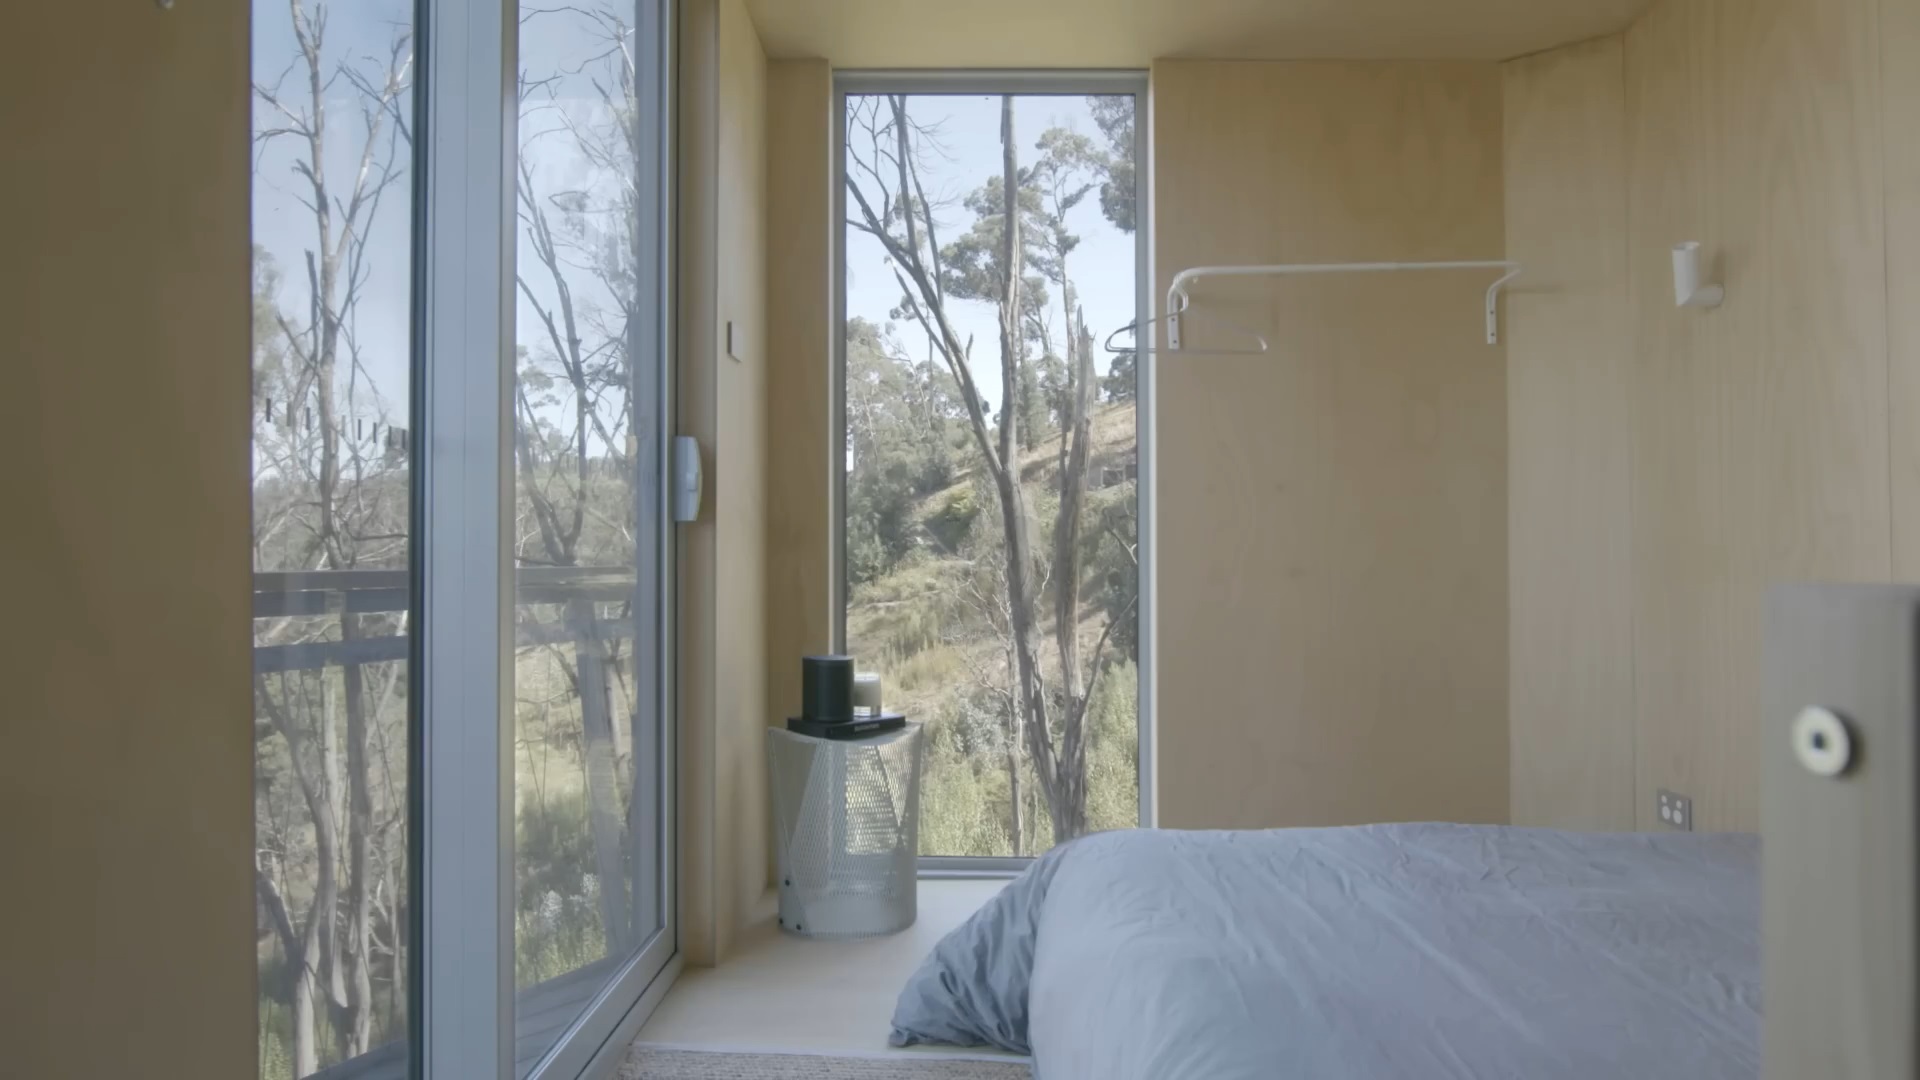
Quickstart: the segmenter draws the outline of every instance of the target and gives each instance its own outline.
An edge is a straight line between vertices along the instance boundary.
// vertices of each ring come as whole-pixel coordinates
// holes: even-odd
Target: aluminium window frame
[[[1149,72],[1142,70],[961,69],[849,69],[834,71],[831,144],[832,196],[833,325],[830,394],[834,448],[846,446],[846,163],[845,130],[847,97],[884,94],[934,95],[1131,96],[1135,101],[1135,325],[1144,324],[1152,312],[1151,102]],[[1135,363],[1138,544],[1138,725],[1137,736],[1139,827],[1150,828],[1156,825],[1155,623],[1156,597],[1154,495],[1156,357],[1150,342],[1142,341]],[[842,450],[832,455],[829,517],[832,527],[829,594],[833,613],[833,647],[843,653],[847,647],[846,475]],[[1017,874],[1033,862],[1032,857],[922,856],[917,860],[921,878],[1005,878]]]
[[[436,1080],[460,1077],[506,1079],[514,1061],[513,757],[511,748],[512,468],[513,301],[517,24],[515,0],[420,0],[415,11],[418,51],[415,206],[414,395],[416,455],[413,579],[417,584],[414,682],[419,716],[417,872],[420,886],[411,899],[421,977],[414,982],[414,1075]]]
[[[515,574],[512,557],[515,309],[519,0],[415,0],[416,47],[412,391],[414,447],[411,670],[418,692],[410,697],[411,935],[409,1075],[427,1080],[516,1080],[513,675]],[[658,375],[646,388],[657,424],[635,503],[654,505],[653,549],[636,552],[636,570],[657,580],[651,651],[659,666],[653,728],[658,784],[655,891],[659,924],[527,1073],[536,1080],[612,1076],[638,1030],[678,973],[675,755],[677,718],[674,644],[677,552],[664,471],[674,418],[674,81],[677,75],[674,3],[634,0],[636,52],[658,57],[657,78],[641,80],[642,112],[660,120],[635,173],[659,209],[640,224],[637,250],[658,255],[639,262],[640,309],[632,347],[658,350]]]

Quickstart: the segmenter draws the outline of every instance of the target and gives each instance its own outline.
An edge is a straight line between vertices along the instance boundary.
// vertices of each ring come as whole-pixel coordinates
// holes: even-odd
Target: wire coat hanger
[[[1149,317],[1143,324],[1139,319],[1111,333],[1105,343],[1105,351],[1111,354],[1131,354],[1139,352],[1153,353],[1172,350],[1158,350],[1150,347],[1143,349],[1139,348],[1142,331],[1148,332],[1148,340],[1151,340],[1151,328],[1163,319],[1159,316]],[[1257,347],[1247,348],[1194,350],[1211,355],[1258,355],[1270,352],[1271,346],[1263,335],[1233,320],[1220,316],[1221,322],[1253,339]],[[1114,338],[1130,331],[1135,334],[1135,348],[1115,347]],[[1180,310],[1172,312],[1168,318],[1177,319],[1190,302],[1183,291],[1180,300]]]

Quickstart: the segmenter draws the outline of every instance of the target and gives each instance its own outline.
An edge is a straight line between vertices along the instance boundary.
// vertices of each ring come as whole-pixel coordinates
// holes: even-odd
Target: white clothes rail
[[[1167,298],[1168,352],[1182,351],[1181,318],[1191,304],[1189,287],[1209,277],[1247,276],[1299,276],[1303,275],[1475,270],[1500,270],[1504,273],[1487,289],[1485,307],[1488,344],[1498,344],[1498,300],[1501,289],[1523,272],[1523,264],[1510,261],[1435,261],[1431,262],[1386,262],[1331,264],[1289,264],[1192,267],[1178,272],[1170,285]],[[1255,354],[1268,352],[1271,346],[1262,335],[1248,330],[1258,343],[1258,348],[1204,351],[1231,354]],[[1138,324],[1120,329],[1108,338],[1107,347],[1110,352],[1135,351],[1114,348],[1112,338],[1131,329],[1138,334],[1158,320],[1149,318],[1144,328]],[[1137,351],[1158,351],[1148,348]]]

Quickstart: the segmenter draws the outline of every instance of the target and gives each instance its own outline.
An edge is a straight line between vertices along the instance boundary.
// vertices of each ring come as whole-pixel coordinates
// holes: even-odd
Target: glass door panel
[[[411,1017],[410,705],[415,679],[409,659],[412,525],[411,346],[414,18],[413,0],[255,0],[253,15],[253,536],[258,1075],[266,1080],[297,1080],[323,1070],[340,1075],[405,1075]]]
[[[539,6],[471,0],[254,0],[254,643],[258,1075],[275,1080],[494,1075],[576,1077],[604,1052],[671,957],[669,762],[670,539],[661,472],[669,426],[667,166],[670,6],[647,0]]]
[[[512,674],[516,1027],[518,1069],[523,1075],[568,1034],[662,927],[660,884],[662,535],[665,524],[657,499],[664,394],[658,329],[659,189],[647,162],[658,162],[660,62],[656,4],[627,1],[522,8],[520,21],[515,374],[513,408],[515,618]]]

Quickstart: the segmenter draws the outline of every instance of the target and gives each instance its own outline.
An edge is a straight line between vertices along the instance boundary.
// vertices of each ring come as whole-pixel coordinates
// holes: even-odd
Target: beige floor
[[[771,894],[761,906],[763,917],[745,934],[735,954],[717,968],[685,970],[643,1029],[638,1042],[660,1046],[745,1051],[822,1053],[850,1056],[896,1053],[886,1045],[890,1018],[899,988],[940,938],[965,920],[1005,885],[1001,880],[930,880],[920,882],[917,923],[911,929],[891,937],[849,942],[811,941],[778,931]],[[953,1053],[921,1048],[906,1053]]]

